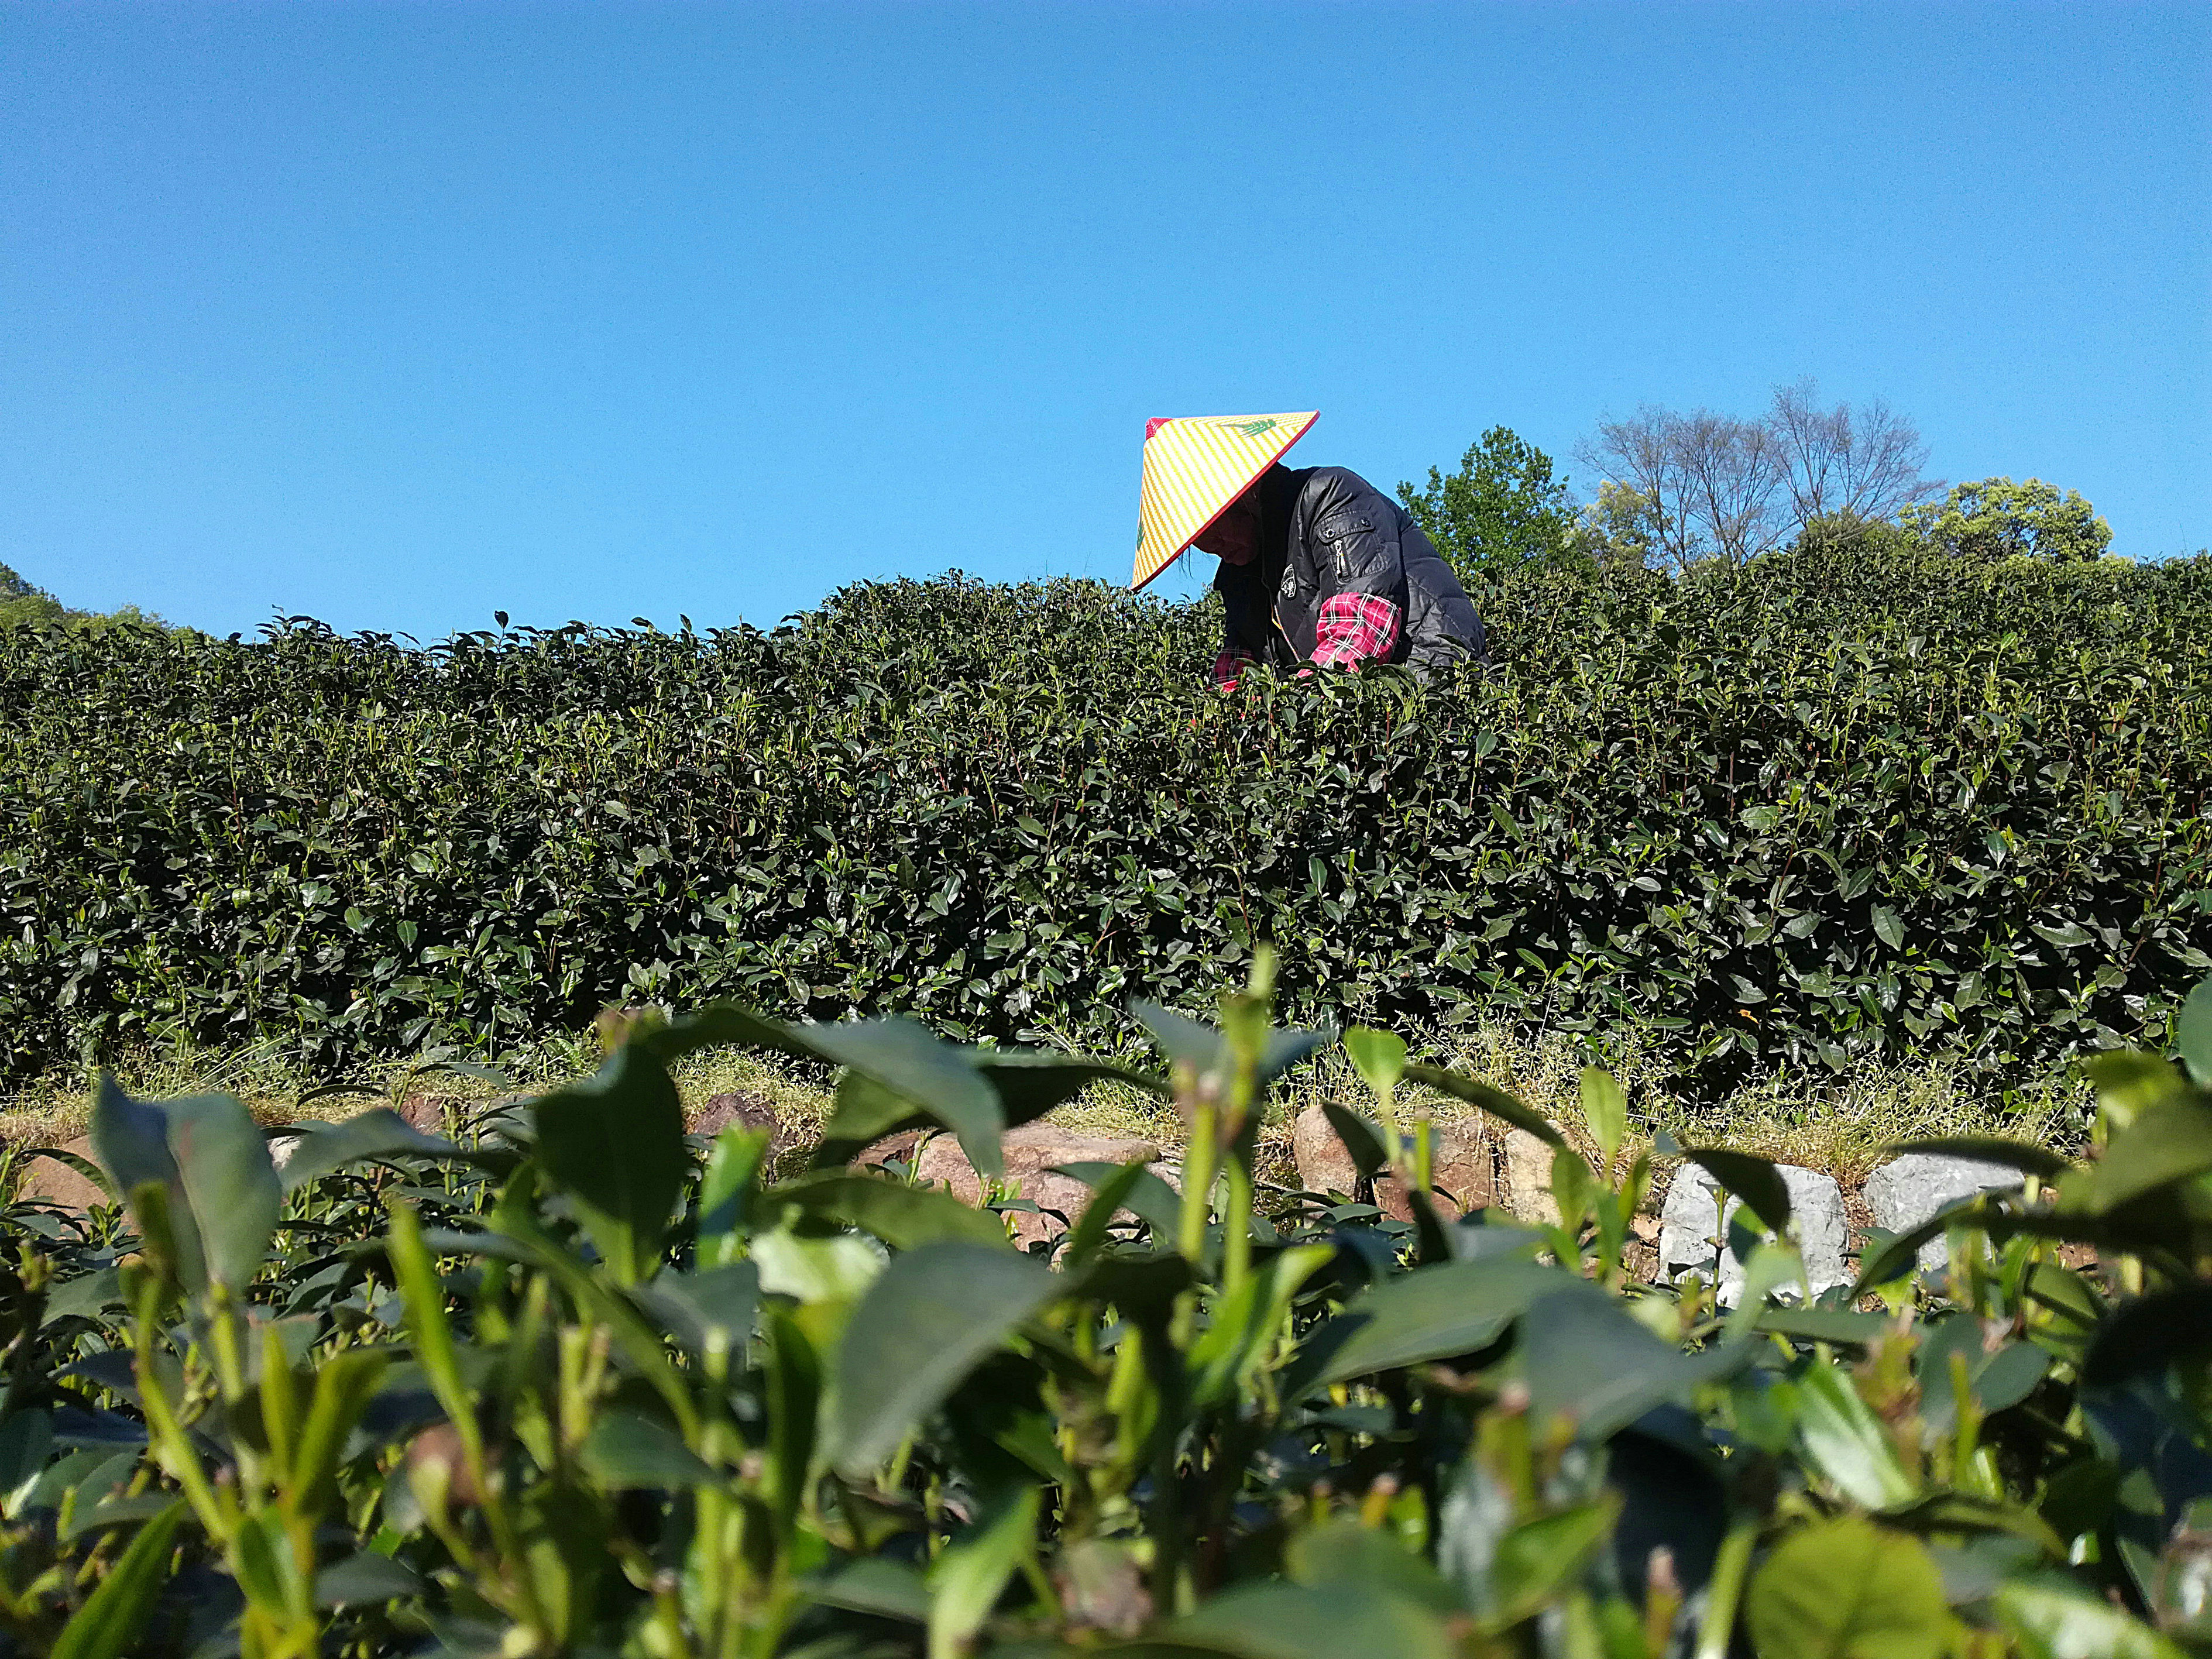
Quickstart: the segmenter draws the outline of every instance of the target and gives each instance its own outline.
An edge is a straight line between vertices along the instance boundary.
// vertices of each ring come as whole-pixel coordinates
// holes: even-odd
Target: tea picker
[[[1455,574],[1401,506],[1354,473],[1342,467],[1288,468],[1279,459],[1316,422],[1318,411],[1287,414],[1152,419],[1147,425],[1143,453],[1139,536],[1131,589],[1141,589],[1193,545],[1221,561],[1212,583],[1225,604],[1225,636],[1212,676],[1225,691],[1255,662],[1304,674],[1320,667],[1354,672],[1370,663],[1405,665],[1422,676],[1486,656],[1483,625]]]

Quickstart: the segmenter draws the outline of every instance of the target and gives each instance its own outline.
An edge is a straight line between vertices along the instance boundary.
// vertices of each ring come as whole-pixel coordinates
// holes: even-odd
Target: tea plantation
[[[179,1035],[213,1046],[262,1042],[323,1066],[455,1038],[493,1049],[581,1024],[606,1003],[742,998],[789,1018],[902,1012],[952,1037],[1121,1047],[1129,994],[1200,1008],[1260,939],[1281,949],[1283,1004],[1301,1020],[1365,1018],[1433,1036],[1479,1016],[1661,1045],[1686,1093],[1717,1093],[1753,1069],[1953,1055],[1999,1085],[2119,1042],[2163,1042],[2179,995],[2212,963],[2210,561],[2061,565],[1848,550],[1774,555],[1738,574],[1522,574],[1480,596],[1496,659],[1490,673],[1421,689],[1399,672],[1211,689],[1212,614],[1073,582],[1002,588],[954,579],[855,587],[778,631],[518,630],[459,636],[429,648],[290,621],[257,641],[27,624],[0,629],[0,1078],[25,1079]]]

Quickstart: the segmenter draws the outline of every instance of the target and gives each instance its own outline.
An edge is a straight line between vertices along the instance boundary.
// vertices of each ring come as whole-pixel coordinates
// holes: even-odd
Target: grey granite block
[[[1949,1155],[1915,1152],[1904,1154],[1872,1174],[1863,1190],[1875,1226],[1899,1234],[1923,1223],[1946,1205],[1985,1190],[2018,1186],[2023,1179],[2019,1172],[2002,1165]],[[1947,1259],[1947,1243],[1938,1237],[1921,1246],[1917,1258],[1923,1269],[1942,1267]]]
[[[1675,1174],[1662,1209],[1659,1253],[1661,1277],[1670,1280],[1694,1269],[1712,1283],[1717,1265],[1720,1299],[1732,1304],[1741,1291],[1744,1267],[1725,1246],[1728,1224],[1741,1205],[1729,1197],[1724,1214],[1717,1205],[1722,1191],[1700,1166],[1686,1162]],[[1833,1177],[1797,1166],[1778,1165],[1791,1201],[1793,1224],[1814,1295],[1850,1281],[1844,1260],[1846,1231],[1842,1190]]]

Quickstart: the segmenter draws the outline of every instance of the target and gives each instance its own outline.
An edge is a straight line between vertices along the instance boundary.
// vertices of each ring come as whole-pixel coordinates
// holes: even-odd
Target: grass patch
[[[1611,1067],[1630,1093],[1632,1151],[1665,1129],[1686,1143],[1714,1142],[1826,1172],[1853,1189],[1882,1161],[1882,1148],[1900,1140],[1940,1135],[2002,1135],[2076,1152],[2086,1139],[2087,1091],[2067,1080],[1996,1097],[1944,1061],[1844,1073],[1775,1073],[1745,1085],[1717,1107],[1692,1107],[1665,1091],[1663,1067],[1631,1045]],[[588,1073],[598,1062],[591,1041],[556,1036],[505,1059],[493,1076],[457,1072],[417,1058],[356,1068],[345,1093],[256,1050],[166,1049],[131,1054],[113,1068],[132,1094],[152,1099],[216,1091],[236,1094],[264,1123],[334,1119],[423,1091],[468,1103],[554,1087]],[[1416,1045],[1425,1054],[1509,1090],[1581,1140],[1579,1084],[1583,1050],[1568,1034],[1525,1035],[1503,1024]],[[833,1103],[826,1079],[778,1059],[722,1049],[688,1055],[672,1069],[688,1112],[724,1091],[763,1097],[803,1133],[823,1121]],[[1291,1122],[1316,1101],[1370,1109],[1372,1097],[1342,1053],[1332,1050],[1287,1076],[1275,1091],[1260,1135],[1262,1176],[1288,1181]],[[1150,1140],[1172,1156],[1181,1145],[1182,1123],[1170,1103],[1123,1084],[1098,1085],[1053,1115],[1053,1121],[1087,1133]],[[0,1100],[0,1146],[53,1145],[85,1133],[91,1097],[84,1078],[56,1073]],[[1409,1086],[1401,1103],[1443,1121],[1476,1115],[1464,1104]]]

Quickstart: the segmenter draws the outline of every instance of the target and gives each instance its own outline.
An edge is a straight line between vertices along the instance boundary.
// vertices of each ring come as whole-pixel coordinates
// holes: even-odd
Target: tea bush
[[[1005,588],[957,579],[858,586],[777,632],[554,629],[463,635],[428,649],[291,620],[258,641],[0,628],[0,1076],[22,1076],[173,1035],[212,1046],[268,1044],[325,1065],[457,1038],[493,1048],[580,1024],[607,1000],[688,1003],[732,994],[793,1017],[903,1012],[955,1036],[1116,1048],[1127,991],[1200,1008],[1256,940],[1282,948],[1285,1006],[1298,1019],[1364,1018],[1436,1032],[1481,1011],[1590,1036],[1631,1027],[1671,1049],[1685,1090],[1719,1092],[1748,1070],[1786,1062],[1839,1068],[1939,1052],[2002,1084],[2120,1041],[2159,1040],[2185,985],[2212,963],[2207,667],[2212,560],[2146,567],[1967,562],[1872,550],[1774,556],[1737,574],[1526,574],[1482,594],[1496,667],[1423,689],[1398,672],[1211,690],[1212,612],[1070,581]]]
[[[433,1139],[380,1109],[308,1133],[279,1171],[243,1106],[222,1096],[146,1103],[102,1084],[93,1127],[103,1174],[129,1202],[85,1218],[20,1204],[0,1214],[15,1262],[0,1280],[0,1651],[85,1659],[173,1655],[1128,1656],[1585,1659],[2175,1656],[2211,1650],[2212,983],[2184,1013],[2185,1071],[2145,1053],[2097,1059],[2103,1155],[2081,1166],[2026,1144],[1950,1146],[2017,1169],[2021,1181],[1869,1248],[1856,1285],[1804,1305],[1786,1187],[1771,1164],[1714,1147],[1673,1147],[1744,1200],[1730,1236],[1747,1272],[1741,1305],[1719,1308],[1705,1284],[1637,1285],[1623,1255],[1653,1162],[1624,1153],[1625,1100],[1601,1070],[1583,1079],[1588,1160],[1553,1126],[1481,1080],[1408,1064],[1403,1042],[1365,1028],[1343,1038],[1375,1107],[1334,1117],[1359,1168],[1394,1172],[1416,1196],[1410,1225],[1339,1195],[1257,1188],[1251,1153],[1270,1079],[1329,1036],[1271,1029],[1267,957],[1212,1026],[1139,1004],[1168,1075],[1118,1074],[1171,1095],[1191,1130],[1178,1193],[1143,1164],[1073,1166],[1095,1194],[1060,1240],[1018,1252],[1002,1217],[848,1156],[908,1127],[951,1133],[986,1174],[999,1170],[999,1136],[1114,1068],[1058,1054],[952,1046],[904,1020],[789,1024],[726,1004],[673,1024],[641,1018],[592,1079]],[[836,1109],[808,1170],[773,1178],[763,1133],[732,1128],[698,1157],[685,1145],[669,1062],[728,1042],[842,1067]],[[1408,1082],[1455,1095],[1553,1142],[1559,1225],[1443,1219],[1426,1198],[1427,1125],[1399,1099]],[[1917,1248],[1948,1237],[1948,1267],[1913,1280]],[[2067,1245],[2094,1245],[2100,1267],[2069,1267]]]

